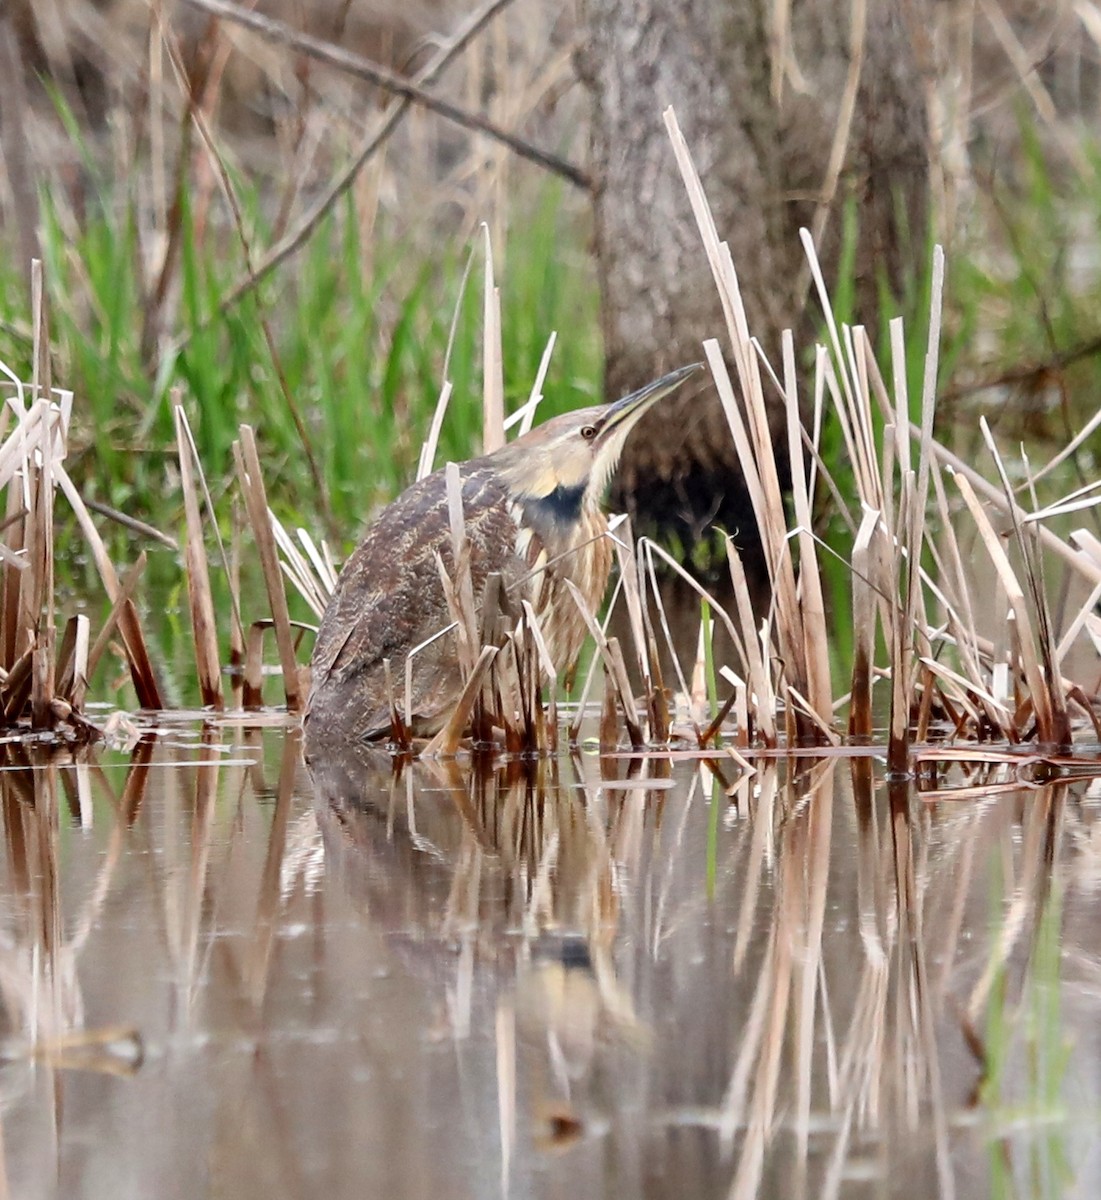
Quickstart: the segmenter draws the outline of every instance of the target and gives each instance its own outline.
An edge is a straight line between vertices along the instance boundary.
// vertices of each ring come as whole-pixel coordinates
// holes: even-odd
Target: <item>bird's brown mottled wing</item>
[[[390,658],[394,686],[400,702],[403,697],[406,653],[451,623],[435,559],[437,552],[449,571],[453,569],[445,476],[441,470],[413,485],[381,513],[343,569],[321,623],[312,660],[311,719],[339,719],[365,735],[388,726],[390,717],[382,660]],[[473,462],[462,467],[464,518],[472,550],[472,574],[476,599],[481,595],[488,574],[497,571],[514,580],[520,569],[514,551],[517,529],[502,485],[493,471]],[[458,680],[452,638],[448,634],[414,659],[413,715],[432,720],[454,697]]]

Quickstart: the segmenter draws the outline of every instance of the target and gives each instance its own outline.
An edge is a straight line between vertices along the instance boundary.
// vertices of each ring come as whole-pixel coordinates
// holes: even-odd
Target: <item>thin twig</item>
[[[1056,350],[1044,359],[1011,367],[994,375],[973,381],[951,385],[939,392],[942,403],[957,401],[986,390],[1016,385],[1038,385],[1048,376],[1084,359],[1101,355],[1101,335],[1063,350]]]
[[[152,525],[101,502],[85,498],[84,503],[88,509],[134,532],[154,540],[175,551],[178,547],[177,540]]]
[[[251,244],[246,230],[244,215],[229,173],[204,115],[195,98],[195,93],[187,88],[187,77],[177,41],[165,30],[165,40],[171,63],[187,99],[189,114],[208,152],[231,213],[249,274],[255,274]],[[269,321],[258,301],[257,315],[275,375],[286,406],[299,437],[317,497],[321,514],[327,521],[331,521],[332,513],[326,481],[317,459],[304,417],[287,379]]]
[[[587,190],[590,186],[589,176],[577,166],[550,152],[536,146],[485,117],[462,108],[426,90],[417,84],[372,61],[333,44],[296,31],[284,23],[241,8],[227,0],[184,0],[190,6],[249,28],[267,40],[286,46],[418,104],[467,129],[483,133],[506,146],[517,154]]]
[[[215,314],[177,337],[171,348],[173,354],[179,354],[192,338],[218,321],[306,243],[335,204],[351,187],[362,170],[386,142],[412,107],[411,99],[403,98],[387,112],[379,126],[369,134],[352,160],[323,193],[292,230],[273,247],[235,284],[227,290]],[[506,8],[513,0],[488,0],[437,52],[415,79],[416,84],[423,86],[436,82],[445,68],[495,16]]]

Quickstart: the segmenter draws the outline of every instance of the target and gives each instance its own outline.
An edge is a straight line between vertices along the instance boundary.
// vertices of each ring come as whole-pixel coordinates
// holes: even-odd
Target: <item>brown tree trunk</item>
[[[725,336],[719,303],[661,116],[666,105],[673,105],[703,181],[720,233],[730,244],[753,332],[778,364],[780,330],[803,324],[807,278],[797,229],[814,226],[824,188],[832,191],[819,249],[828,278],[837,255],[842,204],[853,196],[861,229],[857,269],[862,321],[871,325],[878,275],[894,283],[925,246],[928,166],[925,101],[910,24],[926,1],[867,0],[866,29],[859,28],[865,0],[792,0],[787,36],[776,32],[776,0],[584,0],[578,70],[592,94],[591,168],[595,181],[595,240],[602,297],[608,397],[622,395],[673,366],[701,358],[701,339]],[[753,542],[752,522],[741,487],[731,439],[714,393],[705,387],[682,391],[649,414],[627,447],[613,500],[630,509],[642,531],[661,530],[691,544],[712,522]],[[840,176],[831,190],[829,166],[848,86],[857,85]]]

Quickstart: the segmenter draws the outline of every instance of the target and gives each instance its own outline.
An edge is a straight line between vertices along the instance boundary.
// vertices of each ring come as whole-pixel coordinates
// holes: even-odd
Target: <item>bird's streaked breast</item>
[[[579,589],[593,614],[598,611],[604,597],[613,560],[612,548],[606,537],[607,521],[601,511],[583,506],[573,521],[559,528],[545,526],[546,535],[529,522],[530,506],[518,502],[510,505],[510,514],[516,525],[515,549],[525,571],[524,598],[532,605],[551,656],[560,672],[572,666],[586,635],[586,625],[573,598],[563,582],[567,578]]]

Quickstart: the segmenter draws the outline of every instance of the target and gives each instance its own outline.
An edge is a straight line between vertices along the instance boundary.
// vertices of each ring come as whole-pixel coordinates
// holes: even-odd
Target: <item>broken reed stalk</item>
[[[1069,727],[1064,703],[1057,707],[1053,700],[1050,674],[1045,676],[1028,612],[1024,591],[997,535],[968,480],[957,474],[956,481],[960,492],[977,525],[982,541],[1008,598],[1017,636],[1019,658],[1029,689],[1029,694],[1036,719],[1040,740],[1059,745],[1069,743]]]
[[[286,704],[290,712],[298,712],[303,704],[296,654],[282,574],[268,508],[266,491],[262,476],[254,431],[248,424],[241,424],[239,440],[234,442],[233,451],[240,485],[253,534],[259,553],[274,629],[283,678]]]
[[[788,437],[788,454],[793,504],[798,531],[800,556],[798,589],[802,604],[803,634],[807,642],[806,672],[809,704],[815,713],[824,716],[832,710],[832,695],[828,651],[829,640],[816,546],[813,536],[812,494],[808,486],[802,450],[802,427],[797,394],[794,342],[791,330],[785,330],[782,339],[785,411]]]
[[[640,580],[639,565],[639,553],[636,548],[630,521],[626,517],[616,527],[612,539],[619,564],[623,598],[627,612],[635,658],[639,671],[648,718],[650,744],[664,744],[669,740],[670,718],[657,652],[652,637],[648,634],[644,617],[645,607]]]
[[[592,637],[603,660],[606,679],[610,679],[614,694],[619,703],[633,748],[643,748],[646,744],[620,645],[616,637],[606,637],[600,625],[581,592],[571,580],[565,579],[567,587]]]
[[[1057,661],[1057,655],[1039,562],[1035,553],[1034,536],[1027,536],[1017,515],[1009,478],[986,420],[984,416],[980,420],[980,428],[991,454],[1008,501],[1015,540],[1023,563],[1037,629],[1028,631],[1035,641],[1042,683],[1042,695],[1032,697],[1040,728],[1041,740],[1060,746],[1070,745],[1071,737],[1070,724]],[[1027,611],[1019,614],[1021,621],[1031,625]],[[1030,525],[1030,534],[1036,525]]]
[[[872,692],[875,640],[876,591],[872,582],[880,573],[876,562],[879,548],[879,513],[870,509],[865,515],[852,548],[852,573],[853,663],[849,720],[849,735],[858,738],[869,738],[873,733]]]
[[[475,707],[479,700],[483,683],[491,665],[498,652],[497,647],[487,646],[482,648],[465,682],[464,687],[445,725],[429,743],[424,752],[429,755],[453,756],[458,748],[474,714]]]
[[[471,568],[471,547],[466,534],[461,475],[457,464],[449,462],[445,468],[452,561],[450,574],[441,558],[437,555],[437,564],[452,620],[456,623],[457,648],[460,670],[465,681],[472,672],[479,653],[479,625],[475,609],[474,592]]]
[[[53,724],[51,709],[55,680],[54,563],[53,512],[54,492],[53,471],[55,419],[50,401],[51,387],[48,314],[41,261],[35,258],[32,262],[32,307],[34,323],[34,340],[32,392],[35,405],[44,405],[43,420],[44,435],[39,441],[37,454],[29,453],[25,463],[30,499],[28,519],[27,555],[30,566],[29,586],[23,594],[29,599],[29,610],[25,615],[26,628],[33,640],[31,722],[33,729],[44,729]]]
[[[554,751],[557,745],[557,704],[558,674],[535,612],[530,602],[525,599],[522,603],[524,611],[524,624],[532,643],[533,652],[529,655],[533,669],[533,688],[538,689],[541,679],[545,678],[549,697],[547,709],[541,732],[544,740],[533,748],[542,751]]]
[[[198,680],[203,705],[220,710],[223,706],[216,622],[200,509],[195,480],[195,470],[198,464],[193,461],[185,413],[177,398],[174,409],[177,446],[185,520],[184,560]]]
[[[72,508],[91,551],[109,600],[119,607],[117,621],[139,706],[148,709],[161,709],[165,707],[156,675],[146,644],[138,611],[131,597],[122,594],[116,570],[107,553],[106,548],[75,486],[62,465],[57,463],[55,469],[58,482]]]
[[[4,427],[14,410],[17,422],[0,448],[0,487],[7,487],[5,544],[0,544],[0,656],[6,675],[0,687],[0,707],[8,723],[30,718],[32,728],[49,728],[63,720],[85,733],[90,727],[78,719],[90,680],[107,640],[102,635],[90,649],[89,621],[81,615],[68,621],[61,644],[57,646],[55,596],[54,494],[59,487],[70,503],[114,608],[106,627],[108,634],[118,625],[140,706],[163,708],[160,690],[129,589],[120,589],[117,575],[91,518],[63,465],[73,394],[63,390],[41,393],[49,381],[48,355],[40,341],[35,347],[35,382],[27,389],[4,367],[3,372],[16,387],[16,403],[5,407]],[[40,339],[46,337],[47,325],[41,273],[34,271],[35,327]]]
[[[95,639],[88,654],[87,677],[91,678],[95,671],[99,661],[121,621],[123,611],[125,606],[132,604],[132,597],[146,565],[146,553],[142,551],[121,582],[116,597],[108,616]]]
[[[493,258],[490,231],[487,224],[483,224],[485,255],[483,335],[483,453],[489,454],[505,445],[502,331],[500,292],[494,281]]]
[[[88,618],[81,613],[69,618],[59,645],[56,664],[57,680],[57,696],[77,711],[82,711],[87,688],[90,626]]]

